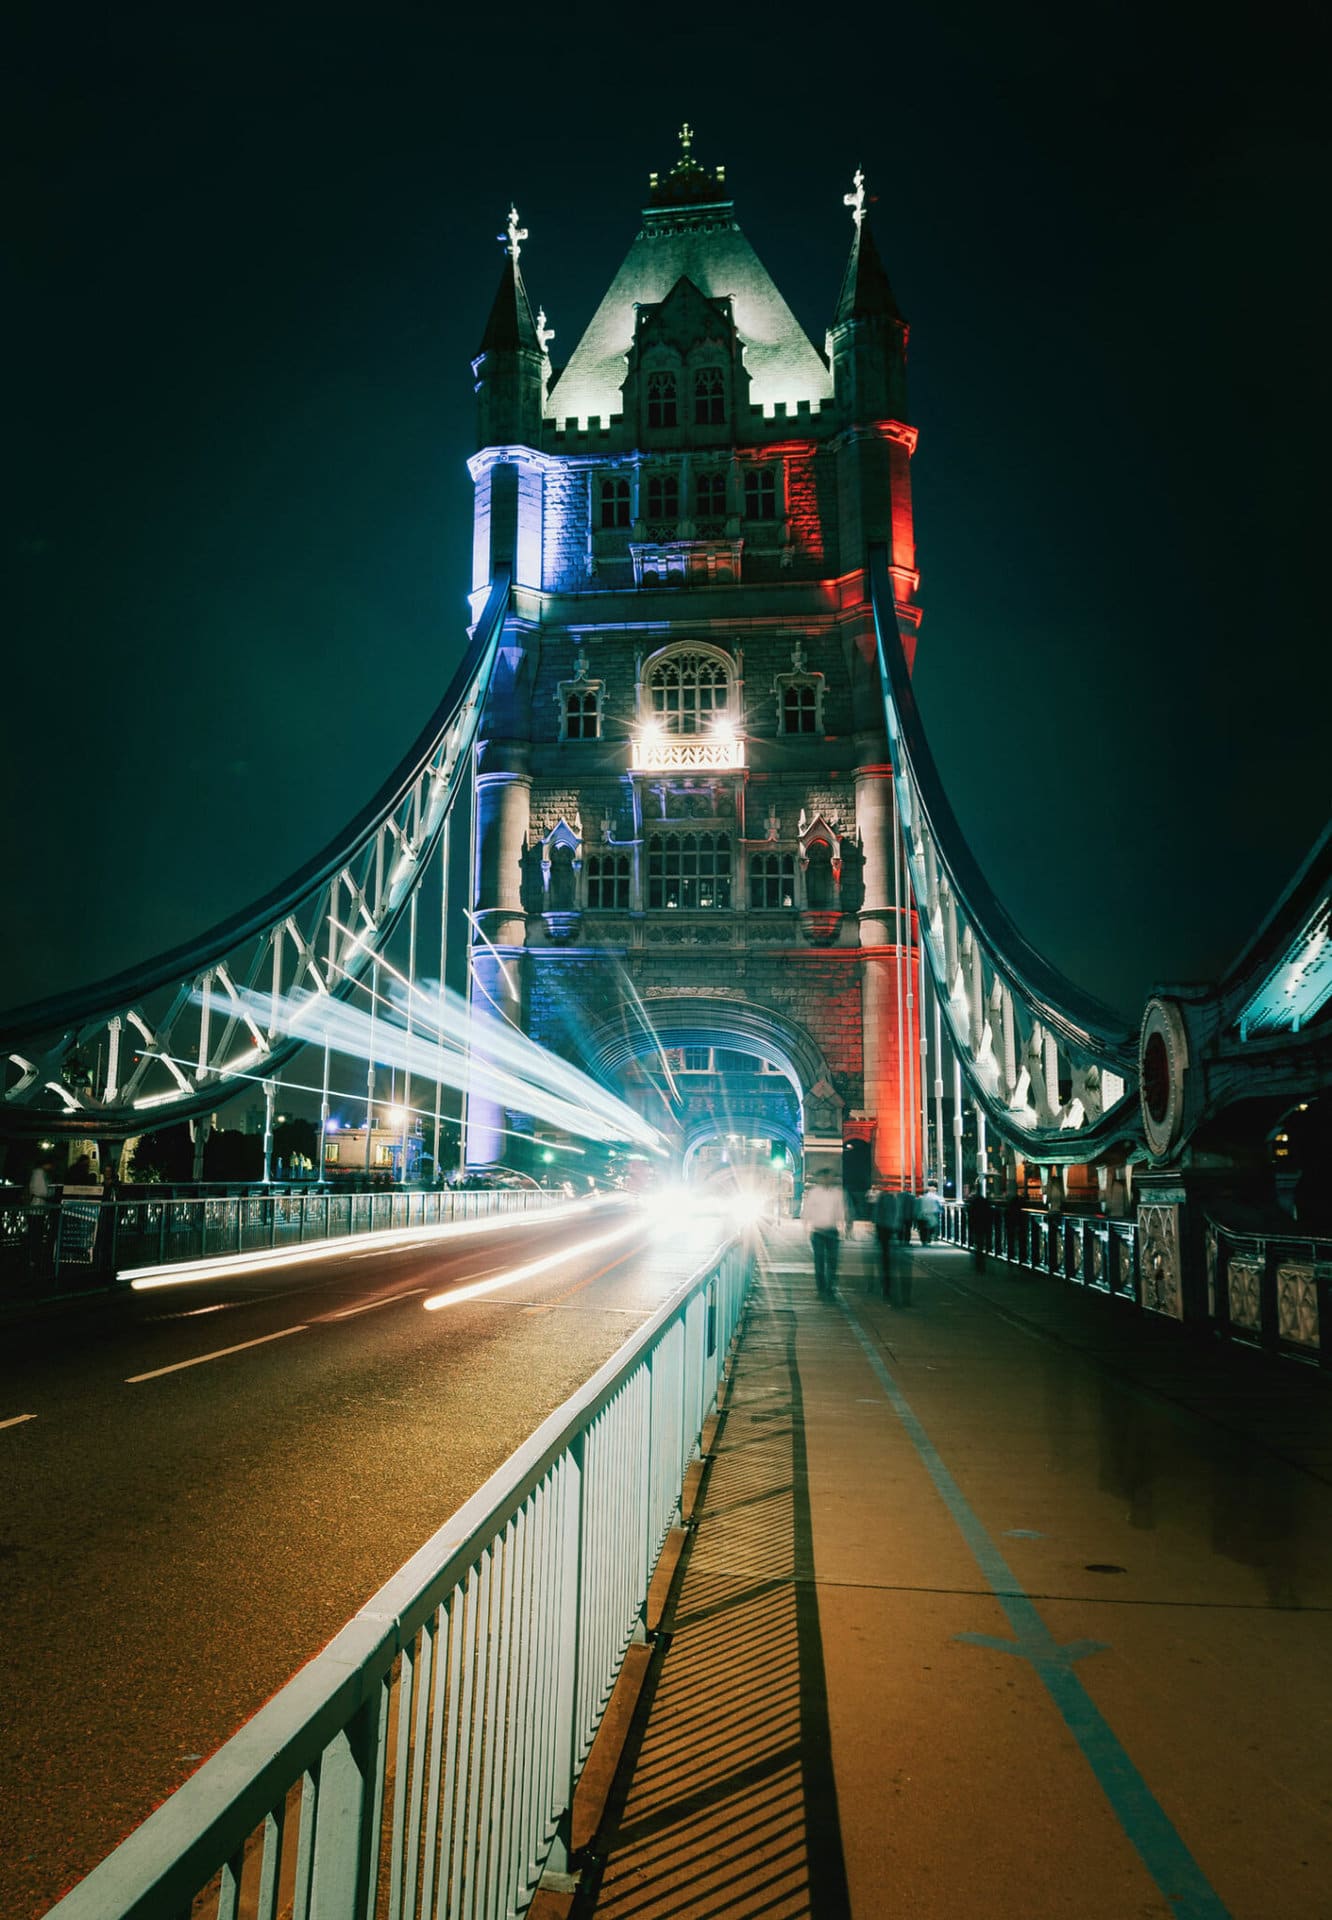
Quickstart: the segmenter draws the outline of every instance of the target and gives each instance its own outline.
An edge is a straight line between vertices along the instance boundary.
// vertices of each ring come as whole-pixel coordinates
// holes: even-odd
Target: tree
[[[181,1122],[141,1136],[134,1147],[129,1167],[129,1177],[133,1182],[142,1184],[183,1183],[190,1181],[193,1174],[193,1145],[188,1124]]]

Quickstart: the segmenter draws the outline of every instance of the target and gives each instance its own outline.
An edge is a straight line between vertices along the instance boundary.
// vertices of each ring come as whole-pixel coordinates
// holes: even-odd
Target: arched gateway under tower
[[[478,742],[473,917],[475,990],[544,1044],[632,1090],[684,1153],[727,1126],[753,1129],[812,1161],[839,1163],[849,1142],[868,1143],[878,1179],[917,1185],[929,1170],[921,1142],[916,945],[901,862],[867,569],[870,544],[886,547],[900,635],[909,661],[919,622],[905,393],[906,328],[868,225],[861,177],[850,194],[851,248],[822,354],[807,337],[740,230],[720,172],[699,166],[685,137],[680,161],[652,184],[641,227],[599,308],[564,365],[553,362],[544,314],[534,317],[518,258],[525,234],[512,214],[500,284],[474,366],[478,399],[473,588],[478,604],[498,568],[512,570],[513,600]],[[471,1104],[469,1159],[512,1158],[529,1121]]]

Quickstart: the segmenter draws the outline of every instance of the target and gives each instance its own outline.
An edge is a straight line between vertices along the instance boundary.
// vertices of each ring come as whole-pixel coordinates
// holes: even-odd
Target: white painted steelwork
[[[431,862],[439,855],[449,812],[470,774],[472,751],[509,602],[509,577],[498,576],[451,686],[416,743],[384,787],[344,832],[289,883],[187,946],[80,992],[14,1011],[0,1019],[0,1054],[7,1062],[0,1114],[8,1131],[111,1139],[212,1112],[256,1077],[271,1081],[302,1044],[320,1041],[315,1017],[300,1038],[283,1031],[276,1010],[289,998],[344,1000],[370,977]]]
[[[905,867],[921,942],[950,1044],[979,1110],[1000,1135],[1033,1160],[1048,1163],[1082,1162],[1140,1138],[1136,1041],[1112,1012],[1063,977],[1026,943],[982,878],[947,802],[917,713],[897,625],[895,601],[883,548],[871,551],[870,572],[881,681]]]
[[[629,1643],[642,1636],[646,1593],[738,1321],[751,1264],[746,1246],[736,1240],[721,1249],[473,1496],[326,1648],[108,1858],[51,1910],[47,1920],[278,1920],[498,1920],[523,1913],[544,1873],[566,1874],[571,1798]]]

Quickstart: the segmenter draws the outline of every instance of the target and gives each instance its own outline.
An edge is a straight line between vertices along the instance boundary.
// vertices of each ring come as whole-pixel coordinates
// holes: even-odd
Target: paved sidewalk
[[[956,1249],[911,1249],[912,1307],[898,1310],[880,1298],[875,1244],[860,1238],[845,1249],[837,1299],[817,1298],[804,1234],[790,1225],[769,1234],[689,1536],[575,1915],[608,1920],[842,1918],[1078,1915],[1078,1920],[1209,1920],[1332,1912],[1332,1748],[1325,1709],[1332,1692],[1332,1397],[1324,1381],[1200,1344],[1123,1307],[993,1263],[983,1276]]]

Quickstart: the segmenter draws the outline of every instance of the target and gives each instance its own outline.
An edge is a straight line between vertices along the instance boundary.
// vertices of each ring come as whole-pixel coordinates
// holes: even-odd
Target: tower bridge
[[[878,1184],[1048,1195],[1128,1214],[1149,1203],[1172,1312],[1206,1312],[1199,1252],[1206,1208],[1229,1192],[1261,1206],[1278,1195],[1268,1142],[1328,1086],[1329,842],[1326,836],[1222,982],[1154,995],[1135,1032],[1031,948],[980,873],[935,768],[911,683],[923,614],[912,506],[906,324],[878,247],[861,176],[847,195],[851,244],[822,349],[809,339],[743,233],[721,168],[701,164],[690,135],[671,169],[653,177],[640,223],[602,301],[562,364],[524,278],[533,243],[514,208],[504,229],[500,277],[473,366],[477,402],[470,636],[456,677],[405,759],[358,816],[290,881],[207,934],[122,975],[2,1018],[5,1136],[101,1148],[106,1165],[134,1134],[187,1120],[199,1172],[211,1116],[243,1090],[262,1089],[269,1128],[285,1079],[317,1092],[324,1126],[339,1053],[392,1062],[400,1123],[432,1137],[435,1180],[459,1080],[469,1164],[531,1161],[543,1118],[519,1085],[486,1068],[489,1041],[429,1004],[434,986],[465,974],[473,1008],[606,1084],[677,1155],[731,1129],[726,1096],[688,1108],[650,1066],[664,1048],[712,1047],[744,1059],[734,1092],[752,1136],[788,1148],[803,1175],[863,1158]],[[367,1017],[350,1042],[337,1006]],[[380,1096],[368,1058],[366,1114]]]
[[[1024,1808],[981,1779],[993,1851],[1031,1815],[1030,1785],[1088,1762],[1057,1831],[1061,1851],[1108,1820],[1148,1876],[1134,1891],[1203,1917],[1224,1911],[1075,1667],[1112,1649],[1050,1628],[1036,1606],[1089,1599],[1023,1587],[1014,1568],[1042,1530],[1012,1524],[1008,1493],[1051,1503],[1036,1400],[1060,1442],[1094,1292],[1145,1310],[1118,1316],[1116,1362],[1132,1385],[1108,1417],[1105,1453],[1056,1519],[1073,1537],[1109,1486],[1130,1542],[1145,1532],[1139,1434],[1220,1399],[1208,1341],[1171,1350],[1190,1395],[1144,1421],[1172,1320],[1329,1366],[1329,1225],[1273,1148],[1319,1114],[1332,1080],[1332,839],[1326,834],[1227,972],[1208,986],[1158,988],[1131,1028],[1027,943],[970,852],[934,763],[911,677],[924,632],[911,499],[907,331],[855,176],[849,255],[822,351],[808,339],[742,233],[721,169],[700,164],[687,128],[603,301],[562,365],[520,265],[531,236],[511,209],[498,285],[473,366],[478,407],[470,635],[457,675],[405,759],[345,830],[254,907],[137,969],[3,1017],[3,1134],[114,1156],[136,1133],[188,1122],[201,1163],[211,1115],[258,1086],[271,1119],[284,1086],[312,1089],[326,1130],[336,1077],[364,1071],[367,1154],[388,1066],[402,1125],[432,1132],[435,1183],[455,1100],[466,1164],[534,1163],[550,1137],[637,1145],[690,1171],[732,1137],[780,1150],[801,1176],[859,1167],[883,1188],[977,1187],[1014,1204],[982,1226],[950,1207],[945,1237],[1083,1287],[1048,1287],[1014,1338],[1010,1296],[966,1282],[956,1252],[929,1254],[966,1323],[951,1375],[869,1290],[877,1269],[852,1247],[859,1311],[814,1299],[797,1230],[775,1229],[762,1304],[749,1302],[750,1246],[726,1239],[298,1677],[60,1906],[70,1920],[201,1911],[364,1913],[525,1911],[539,1883],[567,1891],[579,1862],[573,1789],[626,1656],[663,1618],[647,1587],[665,1541],[682,1552],[680,1481],[697,1460],[733,1336],[749,1312],[757,1362],[728,1381],[740,1417],[712,1513],[719,1558],[701,1557],[695,1687],[764,1689],[759,1741],[777,1716],[802,1767],[809,1880],[840,1860],[829,1778],[811,1789],[808,1747],[841,1748],[846,1783],[877,1767],[886,1696],[881,1648],[937,1646],[1030,1670],[1063,1722],[1023,1709]],[[1224,1446],[1202,1458],[1231,1560],[1281,1572],[1243,1530],[1264,1494],[1224,1497],[1234,1465]],[[1245,1462],[1289,1446],[1287,1397],[1245,1387]],[[1178,1528],[1129,1612],[1177,1604],[1220,1618],[1212,1590],[1160,1600],[1176,1574]],[[128,1375],[125,1388],[310,1330],[303,1322]],[[892,1710],[933,1736],[940,1694],[894,1667]],[[826,1695],[814,1587],[835,1583],[842,1634]],[[1172,1805],[1185,1792],[1151,1716],[1135,1732]],[[877,1777],[860,1881],[878,1901],[884,1787]],[[809,1488],[837,1488],[839,1515],[810,1547]],[[892,1337],[916,1368],[923,1418],[883,1359]],[[459,1290],[475,1297],[551,1267],[558,1252]],[[456,1230],[426,1194],[392,1226]],[[717,1603],[716,1567],[757,1569],[756,1586]],[[909,1581],[873,1555],[914,1530]],[[748,1862],[746,1821],[729,1818],[716,1852]],[[1221,1631],[1205,1690],[1243,1666]],[[957,1845],[934,1819],[921,1884]],[[541,1315],[612,1271],[609,1265],[529,1306]],[[317,1317],[329,1326],[392,1303],[388,1292]],[[1298,1466],[1317,1479],[1319,1416],[1311,1413]],[[1113,1716],[1158,1673],[1148,1646]],[[1077,1416],[1120,1388],[1082,1379]],[[641,1218],[592,1237],[580,1254],[642,1230]],[[769,1813],[768,1751],[748,1780]],[[987,1444],[954,1443],[960,1405]],[[798,1676],[793,1707],[770,1668]],[[945,1510],[975,1565],[940,1530]],[[1307,1645],[1287,1659],[1307,1686]]]

